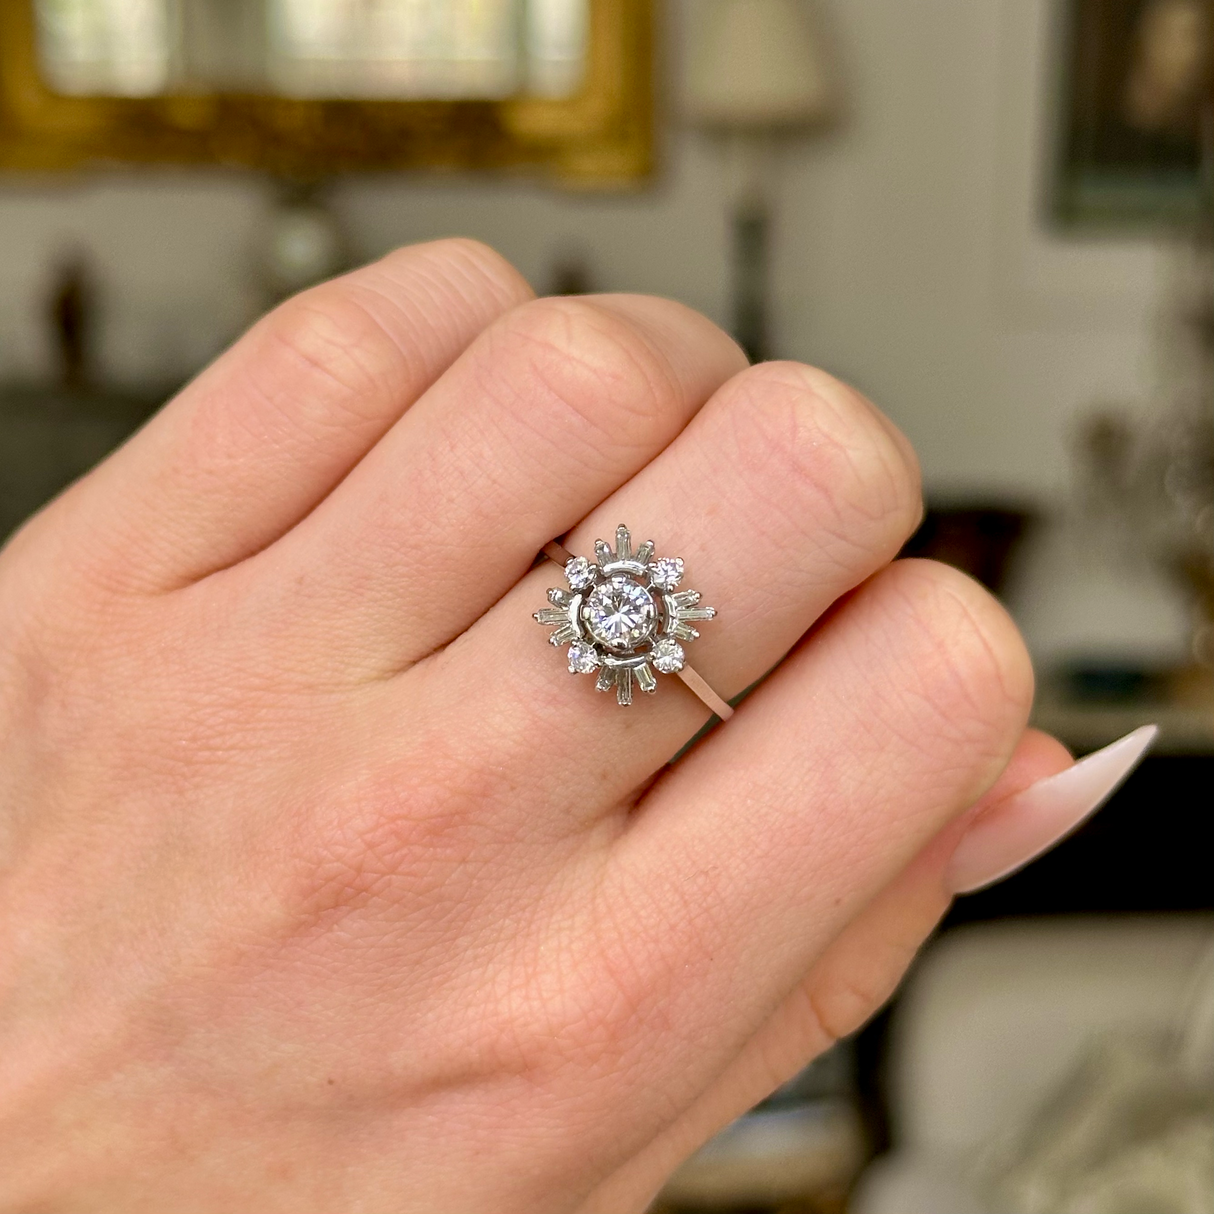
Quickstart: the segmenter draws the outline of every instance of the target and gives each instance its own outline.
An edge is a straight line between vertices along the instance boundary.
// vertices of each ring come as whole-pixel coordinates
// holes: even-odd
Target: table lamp
[[[683,105],[686,118],[718,139],[727,164],[732,221],[734,334],[754,362],[769,356],[767,309],[772,166],[777,147],[789,140],[822,131],[839,111],[838,87],[814,8],[805,0],[688,0],[688,50]]]

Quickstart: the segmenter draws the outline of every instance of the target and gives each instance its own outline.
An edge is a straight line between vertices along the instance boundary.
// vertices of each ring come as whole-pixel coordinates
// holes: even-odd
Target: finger
[[[674,1170],[712,1136],[771,1094],[839,1038],[824,1017],[824,1008],[843,998],[852,1008],[863,1002],[875,1010],[891,993],[913,956],[950,905],[939,878],[940,862],[929,855],[940,848],[929,848],[848,926],[820,960],[691,1107],[602,1185],[578,1214],[620,1214],[643,1211]]]
[[[294,593],[258,610],[273,631],[295,647],[302,636],[322,638],[329,653],[345,653],[375,674],[395,671],[458,635],[519,580],[544,544],[563,532],[664,449],[718,386],[746,364],[733,340],[699,314],[668,300],[621,296],[539,300],[506,315],[481,336],[323,505],[276,549],[258,573],[268,587],[291,586]]]
[[[108,583],[139,589],[182,584],[239,561],[271,543],[316,506],[487,324],[531,295],[523,278],[495,253],[474,241],[450,240],[403,249],[374,264],[303,293],[273,311],[185,389],[150,424],[54,506],[55,526],[66,520],[74,534],[75,563]]]
[[[846,1001],[849,1011],[864,1003],[872,1012],[888,997],[919,948],[950,905],[940,879],[940,847],[931,847],[873,901],[826,952],[709,1088],[692,1106],[599,1188],[578,1214],[620,1214],[643,1211],[675,1169],[717,1132],[760,1102],[835,1042],[839,1036],[826,1018],[837,1000]]]
[[[889,998],[919,949],[946,912],[951,900],[945,877],[952,854],[971,820],[1031,785],[1071,765],[1067,750],[1050,736],[1026,729],[1011,759],[993,787],[972,808],[948,825],[841,931],[740,1052],[697,1100],[632,1161],[605,1182],[578,1214],[613,1214],[642,1209],[673,1170],[708,1138],[784,1084],[834,1042],[856,1031]]]
[[[1032,695],[1031,664],[1015,626],[997,602],[976,583],[947,566],[925,561],[896,561],[849,598],[743,706],[732,721],[665,776],[641,804],[619,853],[622,879],[647,882],[651,899],[662,891],[685,907],[685,878],[714,866],[722,882],[698,924],[696,941],[713,924],[719,933],[718,958],[771,974],[786,959],[792,978],[938,831],[986,792],[1006,766],[1024,730]],[[739,939],[738,923],[750,924],[749,939]],[[667,935],[672,949],[693,943]],[[811,933],[789,929],[811,923]]]
[[[641,803],[614,849],[613,865],[594,891],[598,936],[619,999],[608,1026],[594,1026],[611,1044],[616,1098],[634,1102],[639,1133],[654,1133],[643,1117],[693,1102],[745,1047],[830,944],[939,831],[994,784],[1023,732],[1031,695],[1031,672],[1022,643],[999,605],[964,575],[931,562],[901,561],[876,576],[820,627],[740,709],[733,719],[664,776]],[[662,1092],[660,1104],[644,1094]]]
[[[719,613],[688,651],[695,666],[723,696],[735,695],[776,664],[829,605],[894,557],[920,518],[917,467],[903,441],[866,400],[823,373],[793,364],[768,363],[746,370],[724,386],[665,451],[579,526],[566,543],[574,553],[592,552],[595,537],[614,536],[617,522],[629,521],[636,539],[657,538],[659,553],[684,557],[688,574],[680,589],[695,588]],[[415,668],[393,695],[401,702],[422,693],[453,738],[473,729],[505,781],[535,793],[518,807],[532,830],[543,824],[537,803],[552,805],[554,829],[568,828],[570,806],[591,817],[619,807],[706,722],[708,711],[676,679],[664,679],[657,693],[623,709],[612,695],[596,695],[594,678],[571,677],[531,615],[547,604],[545,589],[562,581],[560,570],[550,565],[529,575],[451,649]]]

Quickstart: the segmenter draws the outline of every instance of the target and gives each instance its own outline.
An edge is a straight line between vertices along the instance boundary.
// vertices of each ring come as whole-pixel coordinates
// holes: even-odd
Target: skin
[[[753,367],[709,321],[670,301],[626,296],[533,301],[520,275],[484,246],[452,240],[408,249],[292,300],[258,324],[115,455],[30,522],[0,556],[0,1210],[51,1212],[624,1212],[641,1210],[682,1157],[878,1008],[949,901],[942,874],[970,815],[1070,762],[1058,743],[1024,729],[1033,689],[1029,661],[1011,621],[981,588],[945,566],[892,559],[921,516],[917,466],[907,441],[863,398],[820,371],[785,362]],[[554,535],[581,552],[621,522],[687,561],[689,580],[721,613],[690,651],[696,666],[728,697],[778,667],[736,714],[672,768],[666,764],[709,715],[675,679],[627,711],[571,675],[530,616],[560,572],[532,561]]]

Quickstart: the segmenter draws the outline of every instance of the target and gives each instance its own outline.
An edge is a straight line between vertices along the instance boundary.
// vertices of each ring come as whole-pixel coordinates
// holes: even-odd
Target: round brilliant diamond
[[[565,567],[565,576],[570,586],[576,591],[581,591],[590,587],[595,581],[598,571],[597,566],[588,561],[586,557],[575,557],[568,562]]]
[[[653,598],[645,588],[628,577],[618,576],[596,586],[587,599],[584,614],[588,629],[594,640],[613,651],[628,651],[647,638],[653,631],[657,623],[657,609]]]
[[[568,653],[568,665],[571,673],[589,674],[597,670],[600,664],[600,659],[593,647],[582,642],[577,642],[570,646]]]
[[[681,581],[684,571],[684,563],[682,559],[666,557],[653,561],[648,567],[649,576],[653,585],[663,590],[672,590]]]
[[[685,654],[683,648],[673,638],[663,637],[656,642],[650,653],[650,660],[655,669],[664,674],[674,674],[682,670],[685,664]]]

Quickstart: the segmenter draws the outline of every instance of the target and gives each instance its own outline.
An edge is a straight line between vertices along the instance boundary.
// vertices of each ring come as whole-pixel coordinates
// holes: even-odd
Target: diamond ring
[[[700,636],[693,624],[715,618],[716,609],[700,605],[700,593],[679,587],[685,573],[682,559],[656,556],[654,543],[646,540],[634,552],[628,527],[617,527],[615,551],[603,539],[595,542],[595,561],[573,555],[554,542],[546,546],[543,554],[563,568],[568,588],[549,589],[549,606],[533,614],[538,623],[554,628],[549,641],[556,647],[568,646],[568,667],[572,674],[597,674],[597,691],[615,690],[619,705],[632,704],[634,686],[651,695],[657,689],[656,673],[677,675],[721,720],[730,717],[734,711],[687,663],[684,645]]]

